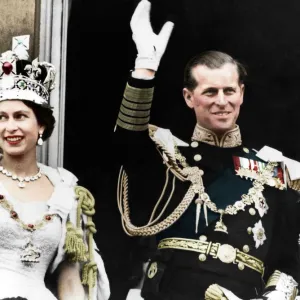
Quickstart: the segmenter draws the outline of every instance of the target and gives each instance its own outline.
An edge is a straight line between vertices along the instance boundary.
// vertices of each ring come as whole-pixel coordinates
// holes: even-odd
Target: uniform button
[[[156,274],[158,269],[157,264],[156,262],[152,262],[148,270],[148,278],[152,279]]]
[[[244,147],[243,150],[245,153],[249,153],[250,152],[248,148]]]
[[[246,253],[248,253],[250,249],[248,245],[244,245],[243,247],[243,251]]]
[[[247,228],[247,233],[250,234],[252,233],[252,228],[250,227]]]
[[[249,211],[250,215],[254,216],[256,213],[255,209],[254,208],[250,208]]]
[[[206,255],[202,253],[202,254],[199,255],[199,259],[202,263],[203,262],[206,260]]]
[[[204,171],[200,169],[199,172],[201,177],[202,176],[204,175]]]
[[[244,270],[245,267],[244,263],[240,262],[238,265],[239,270]]]
[[[195,148],[198,147],[199,143],[197,141],[193,141],[191,144],[191,147]]]
[[[201,235],[199,238],[199,240],[203,242],[207,241],[207,237],[205,235]]]
[[[196,161],[200,161],[202,157],[201,156],[200,154],[196,154],[194,157],[195,162]]]

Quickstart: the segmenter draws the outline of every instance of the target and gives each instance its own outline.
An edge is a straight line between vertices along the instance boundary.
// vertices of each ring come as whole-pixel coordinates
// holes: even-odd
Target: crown
[[[45,106],[49,106],[49,99],[51,90],[54,89],[54,83],[56,71],[52,64],[45,62],[39,62],[37,58],[30,63],[28,53],[26,49],[22,48],[17,51],[7,51],[1,54],[0,59],[0,101],[7,100],[27,100]]]

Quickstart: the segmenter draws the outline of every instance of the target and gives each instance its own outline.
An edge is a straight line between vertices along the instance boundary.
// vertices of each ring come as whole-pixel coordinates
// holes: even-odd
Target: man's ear
[[[183,91],[183,96],[188,107],[190,108],[194,108],[193,95],[193,93],[191,91],[186,88],[184,88]]]
[[[245,85],[243,84],[240,85],[241,93],[241,105],[243,102],[245,88]]]

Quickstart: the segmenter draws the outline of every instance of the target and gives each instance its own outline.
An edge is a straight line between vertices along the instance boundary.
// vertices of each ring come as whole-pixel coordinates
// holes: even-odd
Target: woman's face
[[[19,155],[23,155],[27,153],[32,151],[36,151],[36,144],[39,134],[39,132],[43,133],[43,128],[38,124],[37,119],[32,109],[25,105],[24,102],[17,100],[10,100],[6,101],[0,101],[0,146],[2,149],[4,154],[15,156]]]

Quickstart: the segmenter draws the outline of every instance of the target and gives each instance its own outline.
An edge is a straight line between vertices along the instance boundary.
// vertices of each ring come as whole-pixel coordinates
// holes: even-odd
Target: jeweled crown
[[[1,54],[0,59],[0,101],[7,100],[26,100],[34,102],[38,104],[48,106],[49,102],[50,93],[54,86],[55,77],[56,73],[55,68],[52,64],[45,62],[39,62],[37,58],[31,62],[27,51],[26,49],[22,48],[17,51],[7,51]]]

